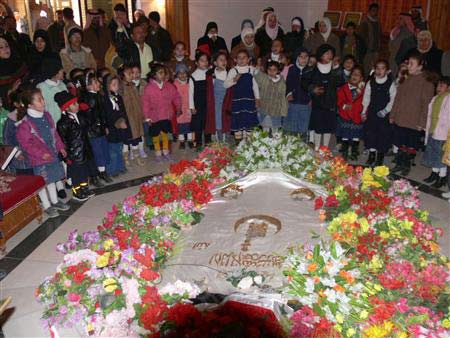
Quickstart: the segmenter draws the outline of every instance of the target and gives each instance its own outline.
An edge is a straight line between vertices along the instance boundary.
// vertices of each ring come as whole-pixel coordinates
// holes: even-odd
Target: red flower
[[[339,206],[339,202],[336,197],[335,195],[331,195],[326,198],[325,205],[327,207],[337,207]]]
[[[130,243],[130,246],[134,249],[139,249],[141,245],[141,243],[139,239],[137,234],[135,234],[132,239]]]
[[[160,276],[158,272],[149,269],[145,269],[140,273],[140,277],[148,281],[152,281],[156,279]]]
[[[167,320],[175,322],[177,328],[184,326],[196,326],[201,323],[201,313],[196,309],[194,305],[178,303],[171,308],[170,309],[168,315]]]
[[[153,266],[155,251],[154,249],[150,247],[147,247],[146,246],[144,255],[141,254],[136,252],[135,254],[134,252],[134,258],[140,263],[148,268],[150,268]]]
[[[322,197],[321,196],[317,198],[316,197],[315,202],[314,209],[317,210],[322,208],[324,204]]]
[[[121,289],[117,289],[114,291],[114,295],[117,296],[121,295],[123,293]]]
[[[81,284],[85,278],[86,277],[84,273],[78,272],[74,274],[73,281],[77,284]]]

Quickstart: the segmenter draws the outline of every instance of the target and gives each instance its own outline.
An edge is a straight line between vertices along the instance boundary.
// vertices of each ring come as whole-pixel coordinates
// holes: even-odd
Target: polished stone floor
[[[112,184],[95,190],[96,196],[83,204],[70,201],[71,210],[63,214],[58,218],[49,220],[45,218],[43,223],[32,222],[7,243],[8,255],[0,261],[0,269],[5,270],[8,274],[1,282],[0,288],[1,292],[0,299],[11,295],[13,299],[10,307],[1,319],[3,331],[6,337],[49,337],[48,329],[43,328],[39,319],[41,315],[42,308],[35,300],[34,295],[36,287],[48,276],[54,273],[63,256],[55,251],[56,245],[60,242],[65,241],[70,231],[77,228],[80,232],[94,229],[100,223],[105,212],[109,210],[112,205],[137,192],[139,185],[149,179],[152,175],[156,175],[167,169],[169,163],[165,162],[157,164],[153,161],[153,157],[149,156],[144,167],[135,166],[130,167],[128,173],[120,177]],[[440,192],[423,184],[422,179],[429,175],[429,170],[417,164],[408,178],[423,191],[420,195],[423,209],[429,210],[434,224],[445,228],[445,235],[440,242],[444,254],[450,255],[450,224],[450,203],[440,197]],[[196,154],[192,151],[175,151],[174,160],[195,158]],[[61,336],[68,337],[81,336],[74,330],[60,332]],[[366,158],[361,155],[361,164]]]

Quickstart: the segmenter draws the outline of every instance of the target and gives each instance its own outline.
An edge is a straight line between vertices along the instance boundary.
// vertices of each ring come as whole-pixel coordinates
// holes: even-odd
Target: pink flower
[[[409,309],[409,307],[407,303],[407,299],[405,298],[400,298],[397,304],[396,305],[397,310],[401,313],[403,314],[407,312]]]
[[[67,299],[71,302],[75,303],[79,303],[81,299],[81,296],[75,293],[69,293],[67,297]]]

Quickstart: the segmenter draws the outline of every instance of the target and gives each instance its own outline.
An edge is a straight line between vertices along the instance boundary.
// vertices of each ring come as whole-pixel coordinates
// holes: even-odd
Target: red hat
[[[55,94],[54,99],[59,106],[61,110],[62,111],[66,111],[69,106],[74,103],[77,102],[78,99],[67,91],[63,91]]]

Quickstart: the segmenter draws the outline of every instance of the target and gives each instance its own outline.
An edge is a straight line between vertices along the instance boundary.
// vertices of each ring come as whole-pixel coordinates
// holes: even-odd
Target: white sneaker
[[[145,151],[144,149],[139,149],[139,156],[142,158],[147,158],[148,156]]]
[[[449,192],[443,193],[440,195],[444,198],[449,199],[449,203],[450,201],[450,190]]]

